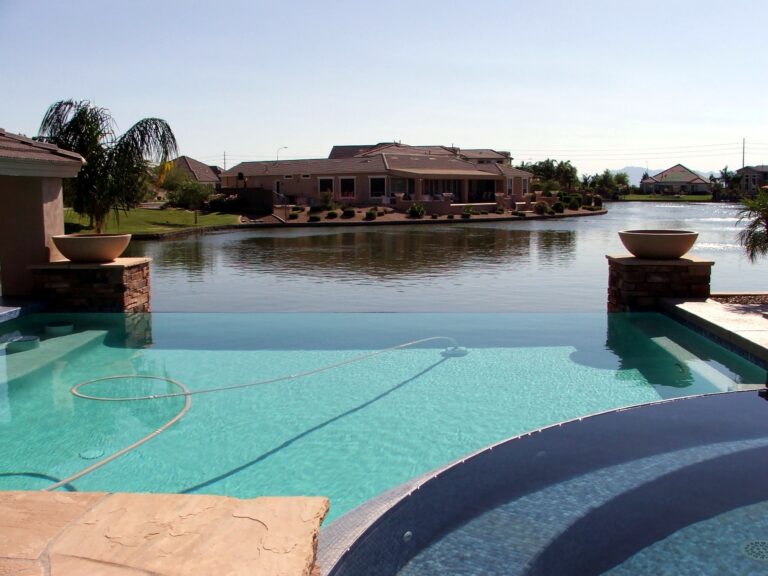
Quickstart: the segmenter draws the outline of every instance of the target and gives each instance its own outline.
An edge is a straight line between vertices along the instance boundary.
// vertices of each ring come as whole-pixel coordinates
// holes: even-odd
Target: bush
[[[319,205],[321,208],[321,210],[335,210],[338,206],[333,199],[333,194],[330,192],[323,192],[321,196]]]
[[[377,216],[377,211],[374,209],[372,209],[365,212],[364,220],[370,221],[375,220]]]
[[[602,208],[603,204],[603,200],[601,196],[597,195],[593,195],[593,206],[597,208]]]
[[[513,214],[519,217],[523,217],[523,218],[527,216],[527,214],[523,211],[517,211]]]
[[[326,219],[334,219],[338,217],[338,213],[336,211],[332,210],[333,211],[329,211],[326,215]]]
[[[580,207],[580,203],[575,197],[571,197],[568,207],[569,210],[573,210],[577,211]]]
[[[554,210],[550,208],[547,212],[547,215],[552,216],[554,216],[556,214]]]
[[[438,219],[438,214],[431,214],[431,219]]]
[[[387,213],[389,213],[384,210],[378,210],[377,215],[379,216],[383,216],[387,214]]]
[[[344,208],[342,214],[342,218],[353,218],[355,215],[355,210],[352,208]]]
[[[581,195],[571,195],[569,199],[569,209],[571,203],[576,202],[578,206],[576,209],[582,205],[582,199]]]
[[[410,218],[421,219],[425,214],[425,209],[423,205],[419,203],[413,203],[408,209],[407,214]]]
[[[291,209],[292,212],[296,212],[299,213],[304,211],[304,207],[302,206],[293,205]]]
[[[229,213],[240,213],[245,211],[246,206],[245,201],[236,194],[231,195],[215,194],[210,196],[207,205],[207,209],[212,212]]]
[[[559,201],[553,204],[552,209],[555,213],[564,213],[565,208],[563,203]]]
[[[452,220],[454,219],[454,215],[453,214],[449,214],[448,216],[447,214],[447,219]]]
[[[538,215],[542,215],[546,214],[549,208],[547,204],[544,202],[537,202],[533,207],[533,212]]]
[[[483,215],[487,215],[490,213],[487,211],[481,211],[480,214]]]
[[[462,219],[468,219],[472,217],[473,211],[471,206],[466,206],[463,210],[461,216]]]
[[[309,222],[318,222],[322,219],[321,218],[320,216],[316,214],[313,214],[309,216]]]
[[[553,195],[551,190],[545,190],[543,196],[549,198],[553,197],[551,196]]]
[[[309,208],[309,214],[315,214],[324,211],[324,207],[320,205],[314,205],[310,207]]]
[[[501,207],[497,207],[495,211],[496,214],[501,215],[505,213],[505,209]]]
[[[288,219],[290,220],[294,220],[298,219],[298,213],[294,211],[293,211],[288,214]]]

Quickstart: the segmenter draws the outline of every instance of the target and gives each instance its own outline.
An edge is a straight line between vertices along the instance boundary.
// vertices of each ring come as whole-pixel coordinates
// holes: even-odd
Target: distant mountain
[[[630,185],[639,185],[641,179],[646,170],[650,176],[654,175],[674,165],[675,164],[671,164],[665,168],[655,169],[647,169],[643,167],[629,166],[616,170],[612,170],[613,174],[620,172],[626,172],[629,177]],[[701,171],[690,168],[695,172],[701,176],[704,180],[709,181],[709,177],[714,174],[719,176],[719,171]]]

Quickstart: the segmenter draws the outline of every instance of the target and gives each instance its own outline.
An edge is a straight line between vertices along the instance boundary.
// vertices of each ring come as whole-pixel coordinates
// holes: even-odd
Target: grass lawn
[[[158,210],[152,209],[136,208],[125,213],[121,211],[117,220],[113,214],[108,217],[104,233],[158,233],[182,230],[188,228],[234,224],[239,223],[238,215],[215,213],[198,215],[198,224],[194,225],[194,212],[185,210],[169,209]],[[86,217],[81,217],[70,208],[65,208],[65,229],[67,233],[88,232],[94,231],[87,226],[90,220]]]
[[[631,201],[673,202],[709,202],[712,198],[711,194],[687,195],[679,195],[675,196],[643,194],[629,194],[621,197],[622,200]]]

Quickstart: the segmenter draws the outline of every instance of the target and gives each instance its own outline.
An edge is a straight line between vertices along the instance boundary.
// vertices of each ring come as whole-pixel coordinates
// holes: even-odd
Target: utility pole
[[[742,149],[742,168],[746,167],[745,166],[745,138],[743,138]]]
[[[223,169],[226,170],[226,151],[224,151],[223,162]]]

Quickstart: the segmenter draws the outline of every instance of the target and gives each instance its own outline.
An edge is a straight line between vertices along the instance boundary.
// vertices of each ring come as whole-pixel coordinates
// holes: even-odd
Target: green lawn
[[[711,194],[689,195],[668,196],[664,195],[638,194],[626,194],[628,195],[621,196],[622,200],[631,201],[642,201],[665,202],[709,202],[712,198]]]
[[[160,210],[138,208],[130,210],[126,213],[120,212],[118,220],[113,214],[108,218],[105,233],[158,233],[176,231],[190,228],[210,226],[237,224],[240,218],[236,215],[216,213],[198,214],[198,224],[194,225],[194,212],[185,210],[169,209]],[[67,233],[86,232],[93,232],[88,226],[89,221],[87,217],[81,217],[69,208],[65,208],[65,227]]]

